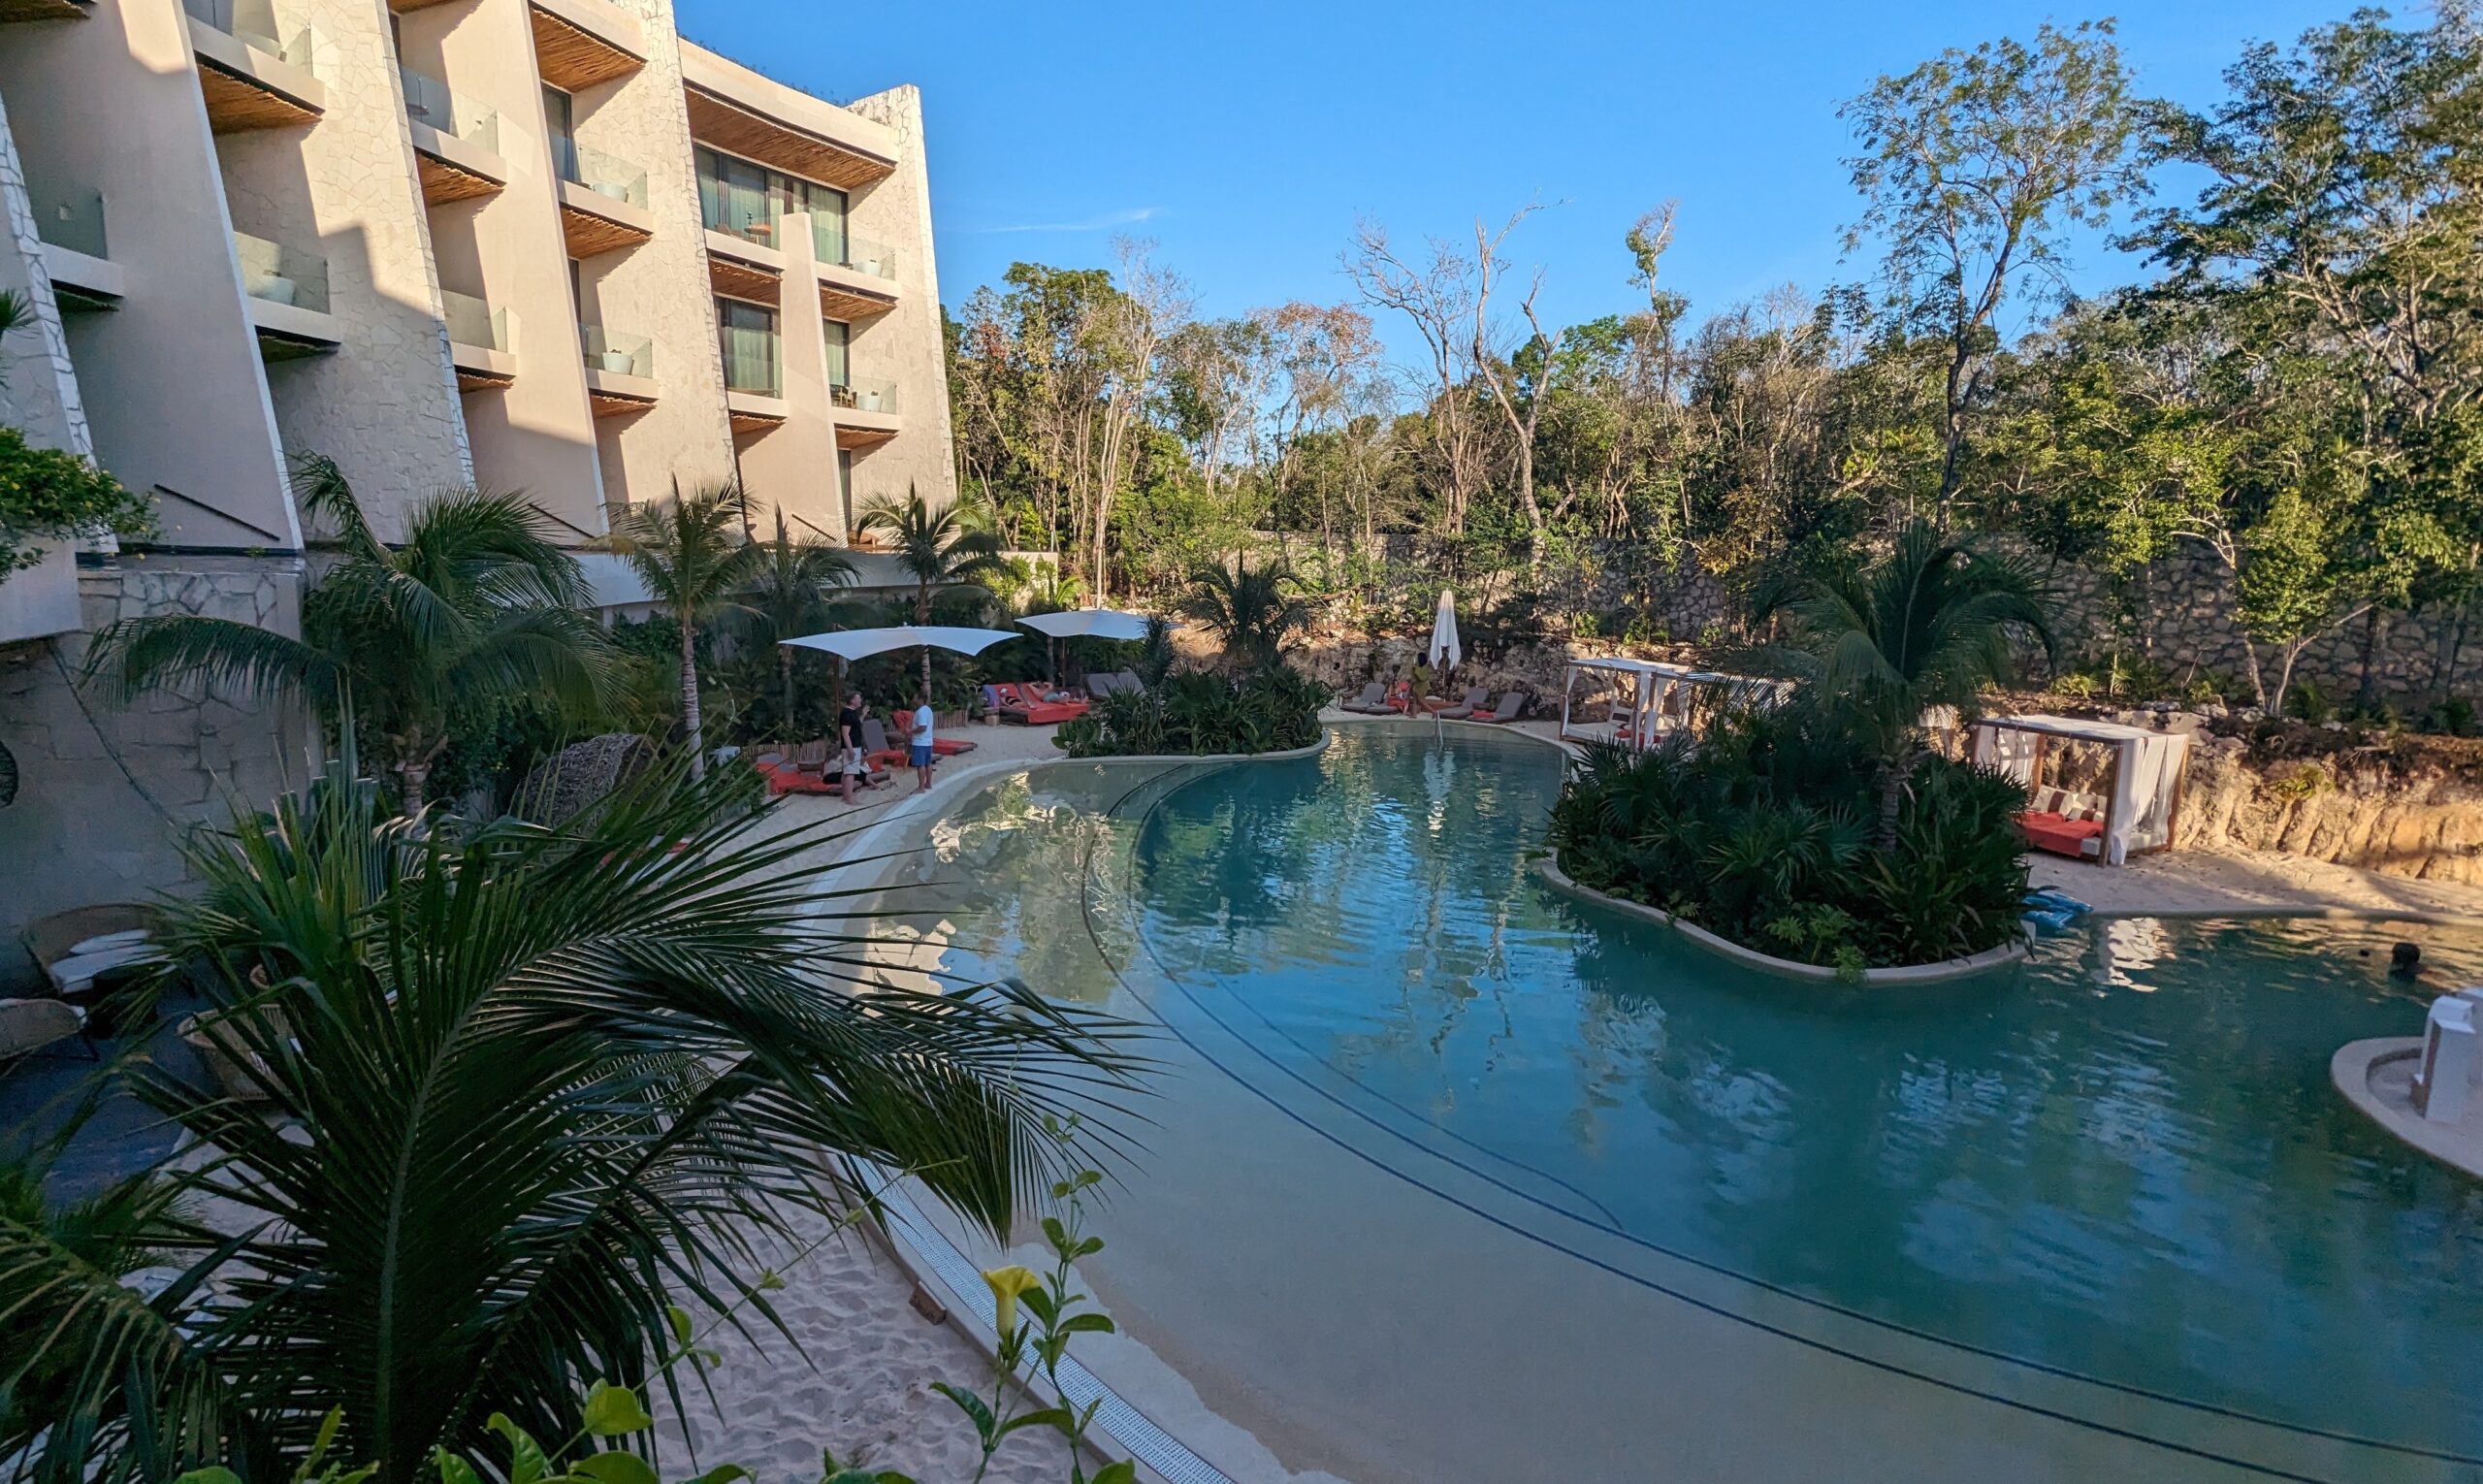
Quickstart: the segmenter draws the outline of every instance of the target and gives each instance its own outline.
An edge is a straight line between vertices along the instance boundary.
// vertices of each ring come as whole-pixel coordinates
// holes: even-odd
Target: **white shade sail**
[[[967,628],[935,626],[918,627],[909,625],[821,633],[783,640],[782,644],[822,651],[853,661],[893,650],[926,646],[971,655],[1019,635],[1007,631]]]
[[[1448,665],[1453,667],[1462,661],[1462,651],[1454,605],[1453,590],[1444,588],[1440,595],[1428,652],[1428,662],[1435,667],[1440,666],[1444,655]]]
[[[1112,640],[1138,640],[1145,637],[1150,620],[1147,616],[1104,608],[1082,608],[1051,613],[1027,615],[1016,622],[1051,638],[1094,637]]]

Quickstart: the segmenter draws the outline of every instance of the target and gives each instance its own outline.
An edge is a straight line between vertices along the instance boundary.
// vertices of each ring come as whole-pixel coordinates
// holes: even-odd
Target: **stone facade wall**
[[[222,821],[236,800],[257,808],[308,773],[307,728],[249,703],[200,694],[154,694],[120,705],[98,687],[79,685],[88,635],[0,647],[0,737],[20,767],[19,794],[0,819],[0,992],[24,983],[34,972],[16,948],[21,928],[36,919],[76,906],[140,899],[178,886],[184,875],[177,844],[191,826]],[[237,619],[288,632],[298,631],[302,572],[299,559],[186,559],[179,566],[141,561],[81,573],[82,620],[89,632],[118,618],[177,612]]]
[[[2483,886],[2483,788],[2436,774],[2398,777],[2373,769],[2320,762],[2253,762],[2239,739],[2202,738],[2194,748],[2176,830],[2177,849],[2248,849],[2276,851],[2408,878]]]

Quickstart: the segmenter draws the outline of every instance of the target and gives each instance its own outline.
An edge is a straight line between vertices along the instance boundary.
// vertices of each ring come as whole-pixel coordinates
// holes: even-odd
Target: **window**
[[[542,88],[547,134],[557,175],[561,180],[580,182],[579,165],[574,135],[574,100],[569,93],[546,84]]]
[[[837,486],[847,543],[852,543],[855,532],[853,491],[853,458],[852,451],[840,448],[836,454],[836,470]]]
[[[774,187],[774,173],[755,164],[701,147],[694,151],[703,223],[709,229],[766,245],[777,245],[782,192]]]
[[[828,384],[833,388],[842,389],[850,386],[850,327],[842,321],[822,320]]]
[[[775,397],[781,395],[777,319],[775,310],[746,302],[720,298],[716,300],[725,380],[727,389]]]
[[[806,209],[812,215],[815,257],[820,262],[840,265],[849,265],[847,230],[848,199],[844,191],[800,181],[806,188]]]

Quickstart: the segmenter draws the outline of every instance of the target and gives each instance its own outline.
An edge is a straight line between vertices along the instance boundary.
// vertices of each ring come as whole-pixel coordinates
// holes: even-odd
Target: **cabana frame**
[[[1612,740],[1640,752],[1655,745],[1665,733],[1691,725],[1693,696],[1702,693],[1719,694],[1728,703],[1768,707],[1780,703],[1790,691],[1790,682],[1700,670],[1664,662],[1610,657],[1569,660],[1564,680],[1560,736],[1564,740]],[[1578,682],[1585,673],[1622,677],[1628,706],[1604,725],[1576,721],[1573,716]]]
[[[2112,758],[2098,833],[2073,843],[2044,825],[2064,817],[2031,809],[2019,821],[2034,848],[2114,865],[2170,848],[2178,817],[2191,736],[2112,723],[2046,715],[1983,718],[1973,724],[1973,761],[2005,772],[2034,790],[2040,788],[2054,742],[2086,742],[2109,748]]]

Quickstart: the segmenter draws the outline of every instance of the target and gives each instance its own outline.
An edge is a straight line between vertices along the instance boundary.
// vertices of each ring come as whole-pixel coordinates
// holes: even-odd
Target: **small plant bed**
[[[1327,697],[1326,688],[1285,665],[1235,677],[1209,670],[1176,673],[1141,693],[1121,692],[1098,697],[1089,713],[1061,724],[1053,742],[1071,758],[1245,755],[1286,751],[1312,746],[1320,735],[1318,714]]]
[[[1822,708],[1793,706],[1771,712],[1727,712],[1698,743],[1680,736],[1643,754],[1607,744],[1590,745],[1554,809],[1549,837],[1560,871],[1582,887],[1664,913],[1763,955],[1835,970],[1839,978],[1859,982],[1866,970],[1945,963],[2002,948],[2015,939],[2028,876],[2014,815],[2026,806],[2022,788],[1993,773],[1926,754],[1913,758],[1903,777],[1891,834],[1878,828],[1883,791],[1882,764]]]

